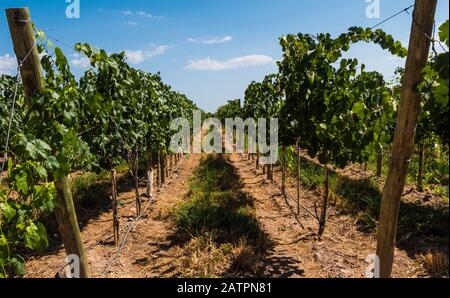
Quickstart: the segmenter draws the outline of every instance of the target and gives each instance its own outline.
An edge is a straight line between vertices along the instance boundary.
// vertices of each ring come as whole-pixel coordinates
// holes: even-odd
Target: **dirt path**
[[[241,180],[243,191],[253,200],[256,214],[263,231],[270,243],[261,260],[255,276],[274,277],[365,277],[368,266],[366,259],[375,252],[376,243],[375,234],[360,232],[353,217],[341,214],[336,207],[330,205],[325,235],[320,239],[316,236],[318,225],[317,220],[304,211],[296,219],[294,203],[284,199],[278,188],[267,181],[261,170],[256,170],[255,165],[241,155],[233,154],[230,159]],[[183,163],[173,177],[168,186],[162,190],[143,217],[133,228],[123,249],[115,260],[111,262],[118,248],[111,243],[112,233],[112,215],[110,210],[87,223],[82,230],[82,236],[88,255],[92,277],[126,277],[130,278],[155,277],[177,277],[186,276],[187,262],[182,260],[197,260],[196,252],[186,248],[186,242],[182,242],[173,225],[173,221],[170,217],[172,209],[185,198],[188,190],[188,179],[199,165],[200,155],[190,155]],[[42,256],[33,257],[27,261],[27,277],[54,277],[59,268],[65,263],[65,251],[59,248]],[[404,251],[397,249],[394,270],[394,277],[413,277],[417,275],[417,263]],[[119,195],[124,204],[119,210],[121,233],[121,238],[125,233],[126,228],[135,216],[134,193],[133,190]],[[302,204],[313,212],[314,203],[320,204],[321,192],[302,189],[301,194]],[[295,180],[287,180],[287,191],[295,195]],[[274,176],[276,181],[281,181],[281,173],[276,169]],[[146,188],[141,188],[142,194]]]
[[[112,232],[112,211],[106,212],[88,223],[82,230],[82,238],[87,251],[91,273],[92,277],[123,277],[121,278],[172,276],[177,274],[176,269],[172,265],[178,256],[176,246],[172,237],[174,233],[173,227],[169,219],[170,211],[186,196],[188,180],[192,173],[199,163],[200,155],[189,155],[173,175],[169,185],[162,190],[141,220],[136,223],[129,236],[120,254],[105,272],[106,267],[116,253],[117,247],[111,244]],[[58,270],[65,262],[65,253],[63,249],[59,249],[46,255],[31,258],[26,265],[26,277],[54,277]],[[120,194],[119,200],[125,202],[119,209],[121,237],[123,237],[127,226],[135,217],[134,190]],[[146,205],[148,199],[143,199],[142,206]],[[145,193],[144,186],[139,192]]]
[[[256,213],[264,231],[273,242],[273,247],[268,253],[264,262],[266,267],[264,275],[274,277],[365,277],[368,265],[366,261],[367,257],[375,252],[376,240],[373,234],[366,234],[358,231],[353,218],[340,214],[334,207],[330,207],[325,235],[320,239],[316,236],[318,225],[317,221],[303,210],[297,222],[293,202],[286,201],[277,187],[267,181],[261,170],[256,170],[255,165],[242,156],[236,154],[231,156],[232,163],[237,169],[243,183],[244,192],[254,198]],[[415,275],[416,263],[404,252],[397,249],[394,270],[394,277],[411,277]],[[314,202],[318,203],[321,196],[321,192],[301,190],[301,196],[303,204],[313,210]],[[293,180],[287,182],[287,189],[290,193],[295,194],[295,184]],[[281,181],[281,175],[278,171],[274,172],[276,181]]]

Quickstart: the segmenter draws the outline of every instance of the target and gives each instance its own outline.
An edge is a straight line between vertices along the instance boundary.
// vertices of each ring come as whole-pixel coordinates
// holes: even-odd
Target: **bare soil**
[[[250,274],[254,276],[300,278],[298,277],[323,277],[356,278],[365,277],[370,263],[367,258],[375,253],[376,245],[376,234],[361,231],[355,223],[355,216],[343,214],[332,202],[329,208],[325,234],[320,239],[317,235],[318,221],[302,208],[300,216],[296,216],[296,207],[293,201],[282,196],[279,188],[271,182],[244,155],[232,154],[229,159],[241,178],[242,190],[254,203],[255,212],[270,245],[255,266],[261,269]],[[122,249],[115,259],[117,247],[112,244],[112,213],[109,209],[87,222],[82,229],[82,238],[87,251],[92,277],[184,277],[180,263],[183,258],[197,258],[188,254],[187,241],[180,238],[175,229],[172,214],[173,209],[185,199],[188,192],[188,181],[199,164],[201,155],[189,155],[173,175],[169,183],[149,206],[141,220],[136,223]],[[65,262],[65,252],[60,246],[44,255],[28,256],[26,267],[26,277],[53,277]],[[414,253],[403,247],[397,247],[395,254],[394,277],[415,277],[424,275]],[[121,193],[119,199],[125,203],[119,208],[121,237],[135,216],[134,190]],[[321,204],[322,190],[306,190],[302,188],[301,193],[302,204],[310,213],[314,213],[314,205]],[[288,178],[287,189],[291,194],[296,194],[295,179]],[[281,174],[278,168],[274,174],[275,181],[281,181]],[[148,202],[144,198],[143,207]],[[140,192],[146,192],[144,186]]]
[[[246,157],[234,154],[231,159],[239,174],[244,184],[244,190],[254,198],[257,215],[265,231],[273,241],[274,245],[266,260],[267,264],[267,271],[275,277],[308,277],[312,278],[331,277],[349,278],[354,277],[366,277],[366,271],[370,264],[369,256],[374,254],[376,249],[376,239],[374,234],[368,234],[358,231],[354,217],[343,215],[335,207],[330,206],[325,234],[320,239],[317,235],[318,227],[317,220],[301,208],[300,217],[296,216],[296,204],[292,201],[283,197],[279,188],[273,186],[271,182],[267,181],[261,170],[256,170],[255,164],[248,161]],[[415,277],[418,268],[416,262],[408,256],[406,252],[397,249],[395,255],[394,277]],[[321,192],[301,189],[301,204],[314,214],[314,203],[320,206]],[[296,194],[296,184],[294,179],[288,179],[287,190],[292,194]],[[281,172],[277,171],[273,175],[276,181],[281,181]]]
[[[140,220],[134,226],[120,254],[113,260],[118,247],[113,245],[112,222],[112,210],[103,213],[98,217],[88,222],[81,231],[82,237],[88,256],[90,269],[92,277],[112,277],[131,278],[164,276],[176,269],[171,266],[172,260],[177,256],[170,255],[171,249],[177,245],[170,239],[174,232],[172,222],[169,218],[172,208],[182,201],[188,188],[188,180],[192,173],[199,163],[200,155],[189,155],[182,163],[178,170],[172,174],[172,179],[161,191]],[[60,248],[46,255],[30,257],[26,265],[26,277],[33,277],[44,278],[53,277],[66,262],[64,249]],[[119,207],[120,232],[121,238],[125,234],[127,226],[134,218],[136,213],[135,206],[135,198],[134,189],[124,193],[120,193],[118,199],[123,202],[123,206]],[[148,199],[143,198],[142,209],[146,206]],[[141,187],[140,193],[145,193],[145,187]]]

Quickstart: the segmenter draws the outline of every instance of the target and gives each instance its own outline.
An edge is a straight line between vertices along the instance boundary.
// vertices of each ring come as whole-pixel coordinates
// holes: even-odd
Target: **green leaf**
[[[35,168],[40,178],[44,179],[47,178],[48,174],[47,175],[47,170],[42,166],[41,165],[37,165]]]
[[[356,114],[361,118],[365,117],[364,116],[364,111],[366,108],[366,104],[365,106],[364,102],[360,101],[360,102],[355,103],[352,109],[352,111],[355,115]]]
[[[7,202],[2,202],[4,203],[0,203],[0,209],[1,213],[6,220],[11,220],[16,214],[16,210],[10,206]]]
[[[2,233],[0,236],[0,247],[2,246],[4,247],[8,245],[8,242],[6,238]]]
[[[48,242],[47,235],[45,228],[41,223],[30,223],[25,229],[25,236],[24,234],[26,246],[31,249],[37,251],[42,251],[48,246]]]
[[[15,178],[16,187],[18,192],[22,194],[26,194],[27,193],[29,188],[28,186],[27,175],[26,173],[22,173],[22,175],[17,175]]]
[[[449,20],[448,20],[442,24],[439,28],[439,35],[440,41],[444,42],[447,46],[448,48],[449,46]]]
[[[15,257],[10,258],[10,263],[12,266],[14,270],[14,274],[18,276],[21,276],[25,274],[25,262],[24,260],[21,256],[17,255],[13,256]]]

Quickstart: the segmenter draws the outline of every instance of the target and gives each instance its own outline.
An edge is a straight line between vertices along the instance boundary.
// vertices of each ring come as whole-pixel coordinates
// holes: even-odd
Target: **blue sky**
[[[111,52],[126,51],[132,66],[151,72],[160,71],[164,81],[187,95],[206,111],[213,111],[229,99],[242,98],[246,87],[252,80],[260,80],[267,74],[278,71],[275,62],[283,56],[277,39],[284,34],[301,32],[306,33],[328,32],[334,35],[340,34],[352,26],[372,26],[381,20],[366,18],[366,0],[166,0],[80,0],[82,16],[78,19],[67,19],[65,12],[67,5],[66,0],[0,0],[0,8],[30,6],[32,18],[38,27],[44,29],[50,37],[61,42],[54,41],[55,45],[61,47],[72,63],[72,70],[79,76],[86,70],[84,58],[75,56],[71,47],[75,42],[87,42]],[[405,62],[394,58],[377,47],[366,44],[357,44],[347,56],[358,58],[371,70],[378,70],[390,78],[397,66],[403,66]],[[0,19],[0,72],[13,74],[15,70],[12,47],[6,19],[3,15]],[[411,24],[411,16],[403,14],[380,27],[404,43],[408,41]],[[381,0],[381,18],[385,18],[413,3],[413,0]],[[448,18],[449,1],[439,0],[436,21],[438,25]]]

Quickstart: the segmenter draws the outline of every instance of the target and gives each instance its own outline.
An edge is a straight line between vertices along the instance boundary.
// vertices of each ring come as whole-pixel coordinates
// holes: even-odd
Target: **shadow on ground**
[[[168,254],[171,249],[182,249],[191,258],[199,258],[201,263],[204,257],[205,263],[210,262],[221,263],[219,272],[214,272],[213,276],[230,277],[282,277],[301,276],[305,271],[298,269],[298,261],[286,256],[273,256],[274,243],[262,229],[254,211],[254,198],[248,194],[243,192],[243,184],[238,173],[226,155],[209,155],[201,160],[199,168],[195,171],[190,183],[189,191],[184,202],[176,208],[173,215],[176,228],[173,234],[166,238],[166,242],[160,244],[155,248],[163,255]],[[156,270],[171,270],[166,266],[159,266]],[[210,276],[200,272],[198,277]],[[186,262],[193,262],[189,258]]]

